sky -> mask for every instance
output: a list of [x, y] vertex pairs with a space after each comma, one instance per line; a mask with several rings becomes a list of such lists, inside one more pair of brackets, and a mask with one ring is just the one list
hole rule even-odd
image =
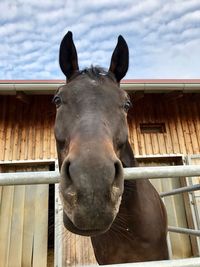
[[200, 78], [200, 0], [93, 0], [13, 0], [0, 0], [0, 79], [66, 79], [59, 67], [58, 56], [60, 42], [67, 31], [72, 31], [75, 44], [77, 49], [80, 69], [97, 65], [109, 69], [110, 59], [120, 34], [124, 37], [129, 47], [129, 69], [125, 79], [132, 79]]

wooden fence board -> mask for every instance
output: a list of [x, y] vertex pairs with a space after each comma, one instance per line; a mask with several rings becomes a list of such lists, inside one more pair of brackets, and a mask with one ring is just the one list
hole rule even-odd
[[37, 188], [35, 202], [35, 211], [34, 232], [34, 237], [33, 256], [33, 267], [43, 267], [47, 265], [47, 239], [48, 219], [48, 185], [38, 185]]
[[3, 189], [2, 196], [2, 200], [0, 204], [0, 267], [9, 267], [11, 266], [8, 266], [9, 248], [10, 244], [11, 226], [12, 209], [13, 205], [14, 187], [15, 186], [4, 186]]
[[11, 225], [10, 244], [9, 251], [8, 266], [12, 267], [17, 266], [21, 266], [22, 256], [22, 239], [23, 235], [24, 217], [24, 204], [25, 190], [25, 186], [15, 186], [14, 189], [13, 205], [12, 212]]
[[22, 267], [31, 267], [32, 265], [33, 248], [34, 238], [34, 228], [35, 208], [35, 201], [36, 195], [37, 185], [28, 185], [24, 187], [26, 188], [25, 193], [24, 213], [24, 219], [23, 238], [23, 245], [22, 252], [23, 250], [22, 257]]

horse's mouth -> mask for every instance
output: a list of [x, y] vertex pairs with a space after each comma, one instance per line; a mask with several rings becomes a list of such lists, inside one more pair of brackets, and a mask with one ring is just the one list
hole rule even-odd
[[71, 220], [69, 218], [63, 210], [63, 223], [66, 229], [75, 234], [81, 235], [84, 236], [94, 236], [102, 234], [108, 231], [111, 225], [110, 225], [105, 229], [81, 229], [75, 226]]

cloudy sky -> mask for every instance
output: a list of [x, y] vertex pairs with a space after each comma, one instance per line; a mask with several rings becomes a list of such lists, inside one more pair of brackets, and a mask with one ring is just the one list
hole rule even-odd
[[130, 64], [126, 78], [200, 78], [200, 0], [108, 0], [11, 0], [0, 0], [0, 79], [63, 79], [64, 75], [60, 71], [58, 63], [58, 52], [61, 39], [68, 30], [72, 30], [79, 57], [79, 65], [82, 69], [92, 64], [108, 68], [112, 52], [116, 44], [118, 35], [122, 34], [128, 44], [130, 52]]

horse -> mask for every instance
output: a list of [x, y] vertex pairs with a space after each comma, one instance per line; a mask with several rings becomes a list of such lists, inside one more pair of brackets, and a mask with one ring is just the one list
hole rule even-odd
[[137, 167], [137, 162], [128, 139], [127, 113], [131, 106], [131, 102], [127, 93], [119, 87], [120, 81], [125, 75], [128, 69], [129, 61], [129, 53], [128, 46], [124, 38], [120, 35], [112, 55], [109, 70], [92, 66], [83, 70], [79, 70], [77, 52], [73, 40], [72, 32], [68, 32], [61, 41], [59, 55], [60, 68], [66, 77], [66, 84], [57, 89], [53, 101], [56, 106], [55, 135], [61, 179], [59, 185], [59, 189], [63, 207], [63, 222], [66, 229], [78, 235], [90, 236], [96, 259], [99, 264], [112, 264], [169, 259], [166, 237], [167, 233], [167, 218], [165, 208], [158, 193], [147, 179], [124, 181], [123, 168], [128, 167]]

